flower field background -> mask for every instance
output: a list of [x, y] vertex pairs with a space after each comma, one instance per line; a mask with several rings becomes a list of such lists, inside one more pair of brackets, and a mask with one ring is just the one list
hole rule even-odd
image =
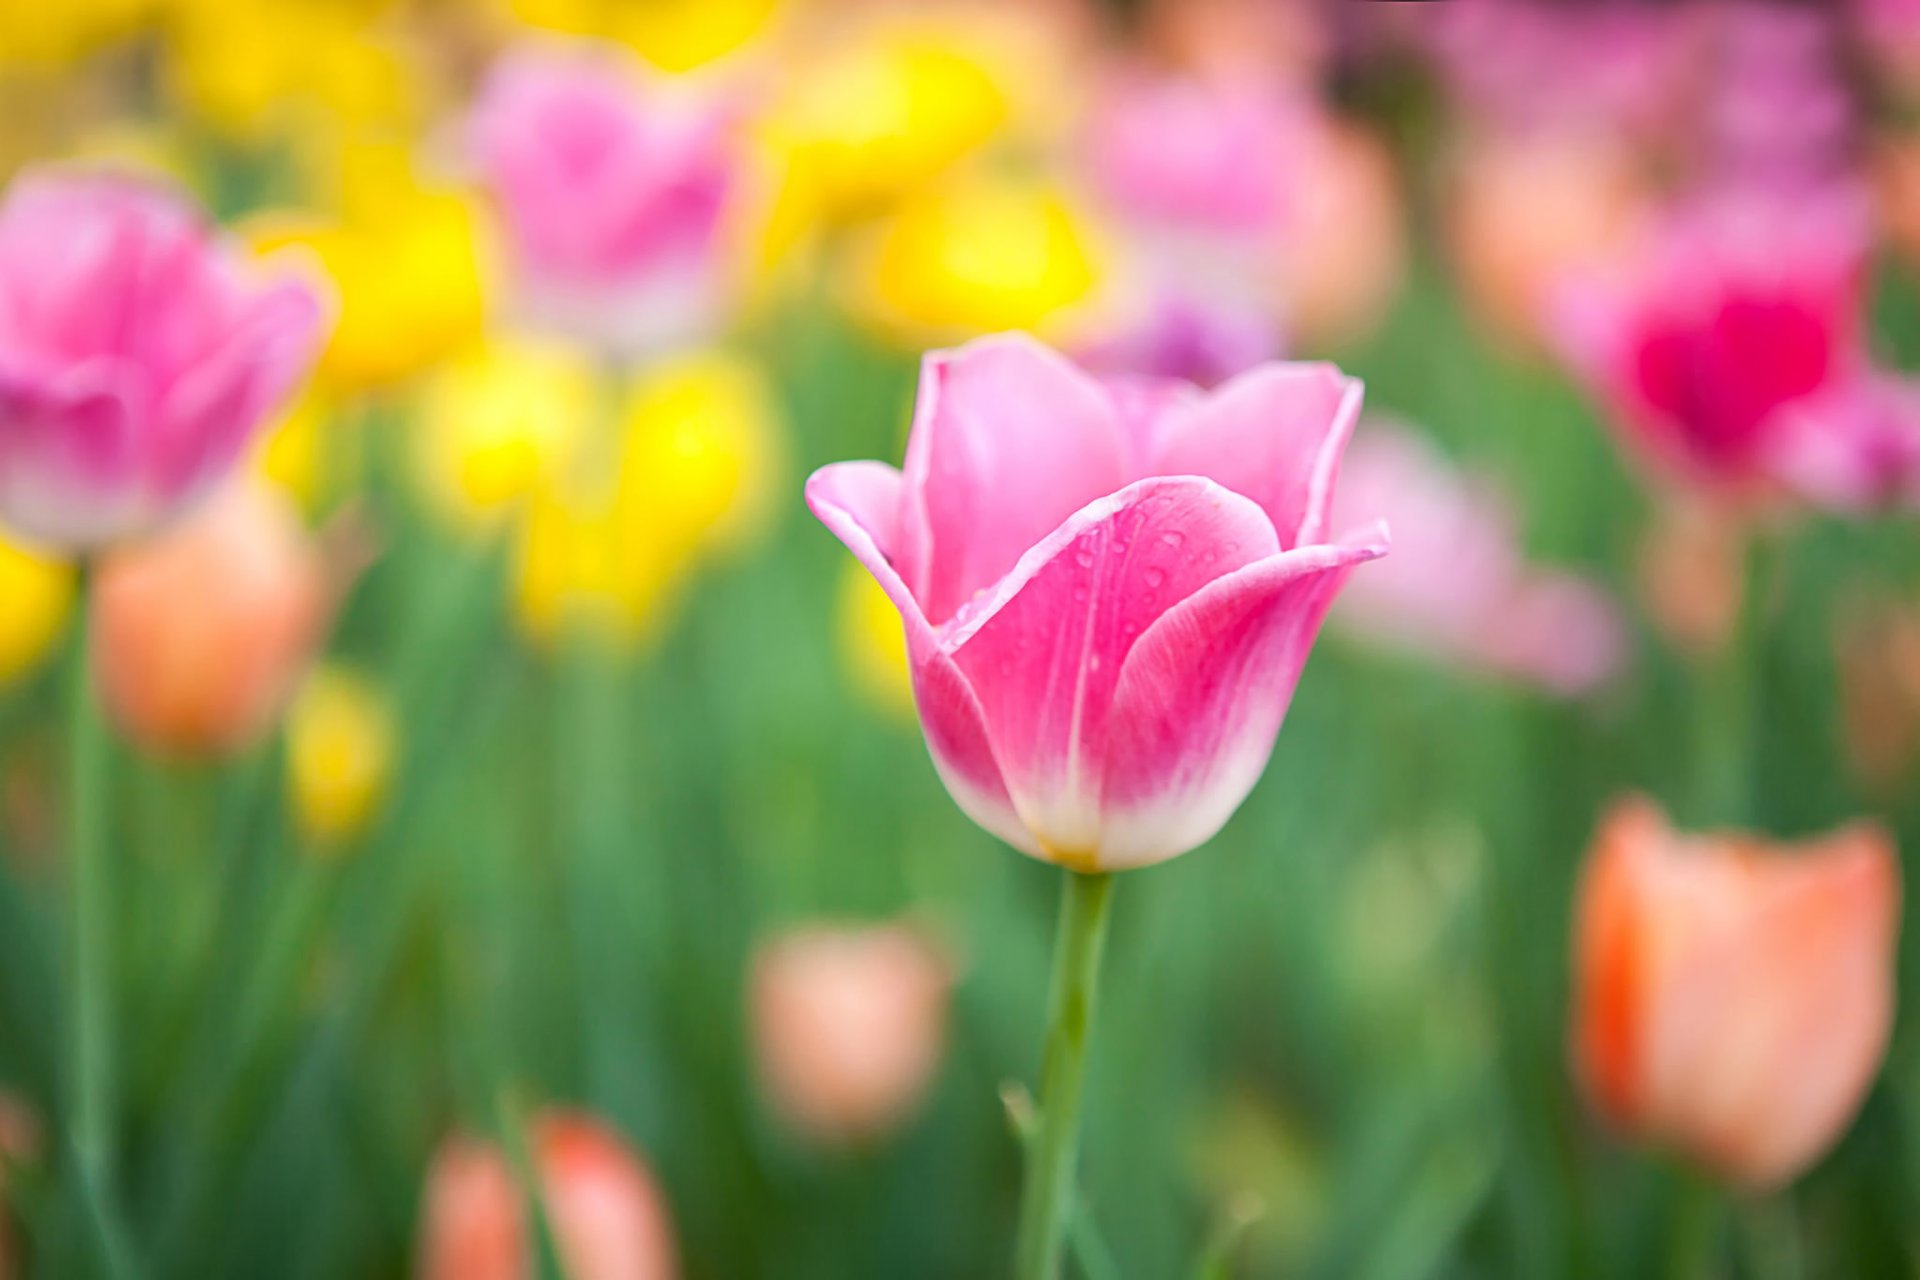
[[[924, 352], [1024, 330], [1099, 374], [1223, 383], [1265, 360], [1330, 360], [1366, 390], [1334, 505], [1336, 533], [1384, 518], [1393, 546], [1334, 603], [1260, 782], [1217, 836], [1189, 855], [1118, 876], [1088, 1079], [1066, 1274], [1112, 1277], [1897, 1277], [1920, 1273], [1920, 948], [1890, 865], [1859, 919], [1783, 909], [1740, 932], [1741, 892], [1702, 877], [1709, 960], [1687, 961], [1688, 905], [1651, 907], [1613, 977], [1584, 870], [1649, 798], [1682, 833], [1742, 831], [1737, 871], [1859, 821], [1873, 852], [1920, 850], [1920, 383], [1920, 13], [1903, 4], [1178, 3], [1156, 5], [376, 0], [0, 0], [0, 1276], [975, 1277], [1009, 1272], [1042, 1048], [1060, 869], [1010, 851], [957, 808], [928, 758], [896, 610], [801, 499], [808, 474], [843, 459], [902, 460]], [[218, 225], [183, 237], [252, 289], [299, 280], [313, 302], [248, 359], [257, 375], [173, 484], [65, 464], [45, 424], [86, 432], [75, 313], [198, 343], [149, 217], [54, 205], [95, 180], [160, 192]], [[1620, 1030], [1672, 973], [1697, 984], [1642, 1092], [1622, 1102]], [[1785, 1170], [1754, 1153], [1816, 1108], [1830, 1114]], [[1877, 952], [1823, 969], [1840, 936]]]

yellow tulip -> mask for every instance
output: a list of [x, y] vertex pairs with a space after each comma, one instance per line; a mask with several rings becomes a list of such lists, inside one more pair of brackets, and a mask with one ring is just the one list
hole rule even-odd
[[763, 372], [751, 362], [720, 350], [703, 350], [670, 357], [641, 374], [627, 400], [620, 500], [640, 534], [687, 547], [725, 549], [750, 539], [765, 520], [781, 460], [777, 413]]
[[556, 344], [502, 340], [474, 348], [440, 371], [426, 386], [418, 422], [416, 460], [418, 476], [430, 502], [456, 527], [470, 531], [488, 528], [564, 469], [591, 421], [595, 409], [596, 389], [591, 364], [572, 348]]
[[475, 339], [485, 321], [486, 295], [479, 212], [467, 193], [423, 184], [397, 148], [351, 148], [341, 164], [341, 214], [333, 218], [295, 214], [271, 215], [256, 221], [251, 237], [260, 250], [302, 249], [314, 256], [338, 292], [339, 313], [332, 340], [321, 362], [320, 377], [335, 390], [352, 391], [390, 385], [427, 368]]
[[652, 638], [678, 590], [703, 559], [738, 545], [758, 528], [768, 509], [781, 454], [771, 394], [758, 368], [726, 352], [700, 351], [669, 358], [643, 373], [626, 393], [619, 429], [605, 443], [618, 454], [610, 466], [590, 468], [592, 448], [581, 448], [574, 474], [542, 487], [519, 531], [515, 607], [523, 631], [548, 642], [565, 627], [581, 627], [627, 647]]
[[55, 68], [65, 66], [112, 41], [133, 34], [151, 16], [155, 6], [151, 0], [0, 0], [0, 67]]
[[255, 471], [265, 480], [288, 495], [301, 509], [311, 512], [319, 507], [325, 482], [321, 433], [327, 429], [328, 411], [318, 395], [309, 392], [294, 403], [280, 420], [262, 434], [254, 454]]
[[291, 707], [286, 726], [288, 785], [297, 828], [319, 847], [333, 846], [363, 833], [378, 813], [387, 791], [394, 762], [396, 730], [392, 708], [381, 691], [364, 676], [342, 666], [322, 664], [309, 675]]
[[196, 119], [228, 137], [257, 142], [293, 113], [356, 124], [396, 124], [412, 110], [411, 89], [418, 78], [397, 49], [372, 26], [366, 7], [329, 0], [180, 0], [168, 25], [165, 68], [167, 85], [175, 98]]
[[838, 606], [838, 627], [844, 668], [857, 690], [878, 708], [890, 713], [912, 715], [914, 706], [905, 634], [896, 608], [865, 568], [848, 559], [842, 569]]
[[912, 198], [847, 265], [854, 308], [888, 332], [915, 343], [945, 342], [1012, 328], [1053, 334], [1071, 325], [1076, 307], [1089, 301], [1100, 281], [1099, 253], [1091, 225], [1058, 188], [1033, 182], [980, 175], [944, 185]]
[[949, 29], [913, 25], [880, 27], [837, 48], [802, 71], [783, 101], [768, 115], [767, 140], [790, 174], [789, 184], [826, 217], [844, 217], [890, 201], [923, 185], [990, 140], [1008, 120], [1010, 107], [1004, 67], [987, 48]]
[[59, 640], [72, 609], [75, 590], [75, 576], [71, 566], [0, 538], [0, 685], [12, 684], [41, 663]]
[[514, 16], [531, 26], [622, 41], [655, 66], [667, 72], [685, 72], [713, 62], [745, 47], [766, 29], [781, 6], [778, 0], [647, 0], [642, 4], [627, 0], [509, 0]]

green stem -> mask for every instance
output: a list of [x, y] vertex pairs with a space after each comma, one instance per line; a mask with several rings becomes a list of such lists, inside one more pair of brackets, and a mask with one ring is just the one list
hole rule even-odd
[[1756, 740], [1763, 721], [1756, 699], [1771, 593], [1775, 586], [1776, 550], [1766, 529], [1748, 531], [1742, 566], [1741, 602], [1735, 624], [1720, 652], [1709, 656], [1700, 675], [1700, 701], [1696, 711], [1699, 758], [1696, 777], [1700, 825], [1723, 826], [1751, 825], [1761, 816], [1754, 812], [1757, 775]]
[[69, 1081], [69, 1135], [90, 1236], [106, 1273], [116, 1277], [129, 1274], [126, 1239], [113, 1182], [116, 1166], [113, 1119], [111, 956], [112, 931], [111, 878], [107, 845], [111, 746], [91, 670], [91, 628], [86, 628], [77, 649], [71, 685], [68, 789], [70, 949], [68, 987]]
[[1748, 1273], [1757, 1280], [1801, 1280], [1807, 1273], [1802, 1237], [1791, 1188], [1773, 1195], [1741, 1202], [1736, 1208], [1736, 1227], [1748, 1265]]
[[1718, 1185], [1703, 1173], [1683, 1168], [1675, 1171], [1667, 1237], [1667, 1280], [1704, 1280], [1714, 1274], [1719, 1257], [1726, 1207], [1723, 1194]]
[[1043, 1063], [1040, 1106], [1035, 1137], [1030, 1147], [1021, 1207], [1015, 1271], [1016, 1280], [1054, 1280], [1059, 1274], [1066, 1229], [1073, 1212], [1076, 1146], [1087, 1056], [1112, 889], [1112, 875], [1067, 872], [1065, 877], [1050, 997], [1050, 1024]]

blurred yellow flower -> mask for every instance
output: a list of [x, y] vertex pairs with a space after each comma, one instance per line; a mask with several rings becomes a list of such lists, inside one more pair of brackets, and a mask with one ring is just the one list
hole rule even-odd
[[758, 529], [768, 508], [781, 455], [772, 395], [757, 367], [723, 351], [697, 351], [670, 358], [645, 371], [628, 392], [616, 435], [608, 444], [619, 451], [614, 463], [543, 487], [520, 530], [515, 605], [520, 625], [535, 639], [550, 640], [565, 626], [581, 626], [627, 646], [644, 642], [653, 635], [676, 591], [702, 558], [734, 547]]
[[329, 413], [320, 396], [310, 391], [295, 402], [281, 419], [262, 434], [254, 454], [255, 469], [259, 475], [284, 492], [303, 510], [314, 511], [320, 504], [324, 482], [321, 433], [326, 429]]
[[286, 726], [288, 786], [298, 829], [318, 846], [336, 845], [366, 831], [385, 798], [394, 762], [396, 731], [392, 708], [382, 692], [364, 676], [341, 665], [318, 666], [307, 678], [290, 710]]
[[0, 68], [15, 66], [49, 68], [69, 64], [109, 42], [132, 34], [151, 16], [155, 8], [154, 0], [0, 0]]
[[442, 369], [426, 386], [418, 419], [416, 471], [429, 502], [456, 527], [472, 532], [489, 527], [563, 470], [595, 414], [595, 373], [586, 358], [569, 346], [524, 340], [497, 340], [475, 347]]
[[711, 63], [746, 46], [766, 29], [781, 6], [780, 0], [644, 0], [510, 0], [512, 15], [531, 26], [622, 41], [650, 63], [668, 72], [683, 72]]
[[39, 664], [57, 643], [72, 609], [76, 580], [71, 566], [0, 538], [0, 686], [14, 682]]
[[918, 188], [991, 139], [1006, 122], [1010, 110], [1005, 68], [981, 42], [941, 27], [889, 25], [862, 33], [805, 68], [768, 117], [767, 141], [787, 175], [788, 199], [799, 200], [820, 216], [838, 219], [883, 204]]
[[905, 635], [898, 611], [872, 576], [859, 564], [849, 559], [843, 564], [838, 603], [838, 627], [845, 669], [857, 690], [879, 708], [891, 713], [912, 715], [914, 707]]
[[335, 217], [289, 213], [256, 219], [250, 237], [262, 252], [298, 247], [314, 255], [338, 292], [339, 312], [332, 340], [321, 362], [320, 378], [337, 390], [351, 391], [389, 385], [419, 372], [469, 343], [481, 331], [487, 307], [479, 212], [467, 193], [424, 184], [398, 146], [353, 146], [341, 158], [341, 212]]
[[1069, 324], [1076, 307], [1092, 298], [1101, 276], [1093, 227], [1058, 188], [1039, 182], [977, 175], [927, 191], [908, 201], [848, 263], [848, 285], [855, 310], [890, 332], [916, 343], [952, 341], [1011, 328], [1053, 334]]
[[166, 85], [190, 115], [229, 137], [255, 141], [286, 122], [287, 113], [302, 113], [354, 124], [396, 123], [408, 115], [412, 85], [417, 79], [397, 49], [372, 27], [369, 7], [331, 0], [175, 0], [165, 48]]
[[671, 357], [650, 367], [635, 383], [627, 404], [625, 451], [620, 474], [621, 504], [645, 532], [682, 546], [725, 550], [752, 538], [764, 522], [781, 462], [781, 438], [771, 389], [757, 364], [721, 350], [698, 350]]

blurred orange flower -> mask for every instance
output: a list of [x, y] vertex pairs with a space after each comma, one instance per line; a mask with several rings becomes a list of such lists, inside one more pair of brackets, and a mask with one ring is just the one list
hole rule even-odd
[[[647, 1168], [618, 1134], [588, 1114], [565, 1111], [548, 1111], [531, 1123], [529, 1138], [540, 1190], [565, 1273], [574, 1280], [671, 1280], [678, 1272], [673, 1232], [665, 1199]], [[423, 1280], [521, 1280], [535, 1276], [532, 1235], [525, 1220], [522, 1197], [505, 1155], [491, 1143], [458, 1135], [446, 1141], [433, 1159], [423, 1200], [416, 1273]]]
[[148, 750], [179, 755], [216, 755], [243, 750], [264, 734], [280, 712], [319, 638], [329, 610], [331, 585], [325, 557], [284, 498], [272, 491], [242, 483], [232, 486], [185, 522], [149, 540], [107, 554], [91, 586], [94, 634], [93, 667], [110, 715], [125, 734]]
[[949, 963], [925, 937], [907, 925], [861, 928], [805, 927], [774, 938], [760, 948], [753, 966], [751, 1018], [760, 1077], [770, 1102], [790, 1125], [819, 1142], [840, 1143], [872, 1141], [899, 1125], [921, 1100], [939, 1064], [944, 1041], [947, 997], [952, 978]]
[[1885, 832], [1864, 822], [1795, 847], [1732, 832], [1687, 836], [1674, 832], [1654, 804], [1634, 797], [1616, 805], [1601, 824], [1581, 886], [1576, 921], [1572, 1050], [1581, 1081], [1598, 1111], [1636, 1138], [1673, 1148], [1742, 1186], [1761, 1191], [1791, 1181], [1827, 1150], [1850, 1121], [1878, 1070], [1891, 1030], [1900, 890], [1895, 852]]

